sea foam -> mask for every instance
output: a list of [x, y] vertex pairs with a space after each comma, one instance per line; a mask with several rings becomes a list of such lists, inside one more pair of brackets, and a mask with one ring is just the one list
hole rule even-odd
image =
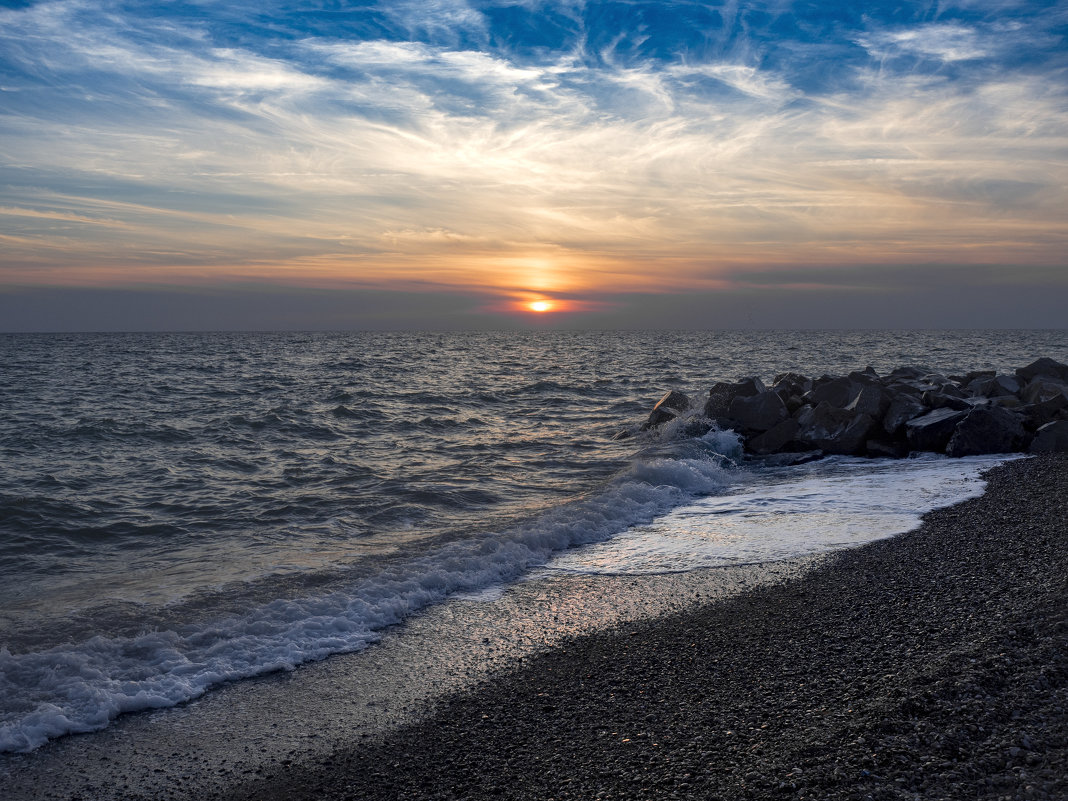
[[675, 509], [648, 524], [635, 526], [610, 540], [558, 554], [545, 567], [555, 573], [615, 575], [668, 573], [738, 564], [767, 562], [828, 552], [903, 533], [920, 526], [922, 513], [981, 495], [986, 485], [979, 477], [982, 471], [1014, 456], [981, 456], [952, 459], [931, 454], [903, 460], [875, 460], [847, 457], [836, 457], [790, 468], [751, 473], [723, 494], [701, 498]]

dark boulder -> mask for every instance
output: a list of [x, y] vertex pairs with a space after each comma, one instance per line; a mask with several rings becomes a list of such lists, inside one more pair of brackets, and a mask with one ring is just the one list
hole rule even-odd
[[765, 392], [766, 388], [759, 378], [751, 377], [737, 382], [717, 382], [709, 391], [709, 397], [704, 409], [705, 416], [711, 419], [718, 420], [727, 416], [730, 405], [736, 397], [749, 397]]
[[882, 419], [889, 407], [891, 402], [889, 394], [878, 384], [874, 384], [860, 385], [859, 390], [845, 408], [858, 414], [866, 414], [875, 419]]
[[1015, 371], [1018, 378], [1025, 382], [1029, 382], [1037, 376], [1047, 376], [1063, 382], [1068, 382], [1068, 366], [1049, 358], [1043, 357], [1030, 364]]
[[1029, 381], [1018, 393], [1022, 401], [1026, 403], [1036, 403], [1052, 399], [1059, 395], [1068, 395], [1068, 384], [1059, 380], [1044, 376], [1037, 376]]
[[656, 427], [677, 418], [680, 412], [688, 410], [692, 404], [689, 397], [680, 392], [672, 390], [666, 393], [655, 405], [643, 427], [645, 429]]
[[942, 408], [917, 417], [905, 423], [906, 436], [910, 446], [913, 450], [943, 452], [958, 423], [966, 416], [967, 412], [946, 408]]
[[946, 453], [950, 456], [957, 457], [993, 453], [1007, 453], [1021, 450], [1027, 441], [1027, 435], [1020, 416], [1003, 408], [998, 407], [974, 408], [957, 425], [946, 447]]
[[953, 394], [949, 394], [939, 391], [928, 391], [924, 392], [921, 398], [923, 404], [930, 409], [940, 409], [947, 408], [960, 411], [969, 410], [973, 405], [964, 398]]
[[844, 429], [830, 440], [824, 442], [823, 448], [827, 453], [847, 455], [859, 455], [863, 453], [868, 438], [877, 425], [875, 420], [866, 414], [858, 414]]
[[973, 396], [992, 397], [1008, 395], [1014, 395], [1020, 391], [1021, 384], [1016, 378], [1009, 376], [1001, 376], [991, 375], [974, 379], [966, 384], [967, 392]]
[[905, 394], [914, 396], [918, 399], [922, 395], [924, 390], [919, 387], [916, 382], [899, 380], [895, 380], [884, 385], [886, 389], [893, 397], [901, 394]]
[[764, 455], [775, 453], [784, 450], [795, 438], [800, 428], [799, 422], [791, 418], [782, 421], [764, 432], [748, 440], [745, 447], [754, 453]]
[[994, 406], [998, 406], [1006, 408], [1014, 408], [1021, 405], [1020, 399], [1015, 395], [1005, 395], [1003, 396], [995, 396], [987, 399], [988, 404]]
[[955, 383], [948, 379], [944, 379], [942, 382], [934, 384], [938, 387], [938, 391], [942, 394], [958, 398], [965, 398], [970, 394]]
[[1068, 409], [1068, 396], [1058, 394], [1052, 398], [1036, 403], [1017, 406], [1016, 411], [1022, 416], [1025, 427], [1035, 430], [1048, 423], [1059, 419], [1059, 414]]
[[737, 396], [748, 397], [767, 391], [767, 388], [759, 377], [745, 377], [736, 383], [738, 389]]
[[797, 417], [800, 428], [796, 440], [833, 454], [855, 455], [862, 452], [864, 445], [876, 422], [868, 415], [856, 413], [836, 407], [827, 402], [821, 402], [818, 406], [805, 408]]
[[785, 403], [774, 391], [766, 390], [759, 394], [747, 397], [739, 395], [732, 400], [728, 410], [727, 417], [734, 421], [744, 429], [748, 431], [764, 432], [790, 417]]
[[918, 397], [905, 393], [900, 393], [893, 397], [882, 421], [883, 428], [889, 435], [896, 435], [908, 421], [920, 416], [928, 411]]
[[817, 406], [822, 403], [826, 403], [835, 408], [842, 409], [851, 401], [858, 389], [857, 385], [847, 377], [840, 377], [834, 378], [825, 376], [815, 382], [813, 388], [804, 395], [804, 399], [813, 406]]
[[1017, 395], [1021, 388], [1021, 383], [1016, 377], [1000, 375], [993, 378], [993, 386], [988, 394], [990, 396]]
[[1029, 448], [1030, 453], [1068, 452], [1068, 421], [1061, 420], [1048, 423], [1039, 428]]
[[927, 381], [923, 379], [915, 380], [901, 380], [893, 382], [892, 387], [897, 391], [907, 391], [911, 390], [912, 394], [921, 395], [928, 392], [941, 392], [943, 385]]
[[776, 374], [771, 388], [781, 393], [782, 390], [786, 390], [787, 395], [793, 394], [800, 395], [810, 390], [813, 385], [813, 381], [807, 377], [801, 374], [791, 372]]
[[1002, 375], [994, 376], [992, 391], [988, 394], [991, 396], [1014, 395], [1020, 392], [1021, 385], [1020, 381], [1015, 377]]
[[853, 382], [867, 385], [880, 383], [878, 374], [873, 367], [869, 365], [863, 370], [850, 372], [847, 377]]
[[806, 404], [802, 397], [798, 395], [791, 395], [783, 399], [785, 403], [788, 411], [792, 416]]
[[995, 376], [996, 372], [993, 370], [980, 370], [976, 371], [971, 371], [965, 374], [960, 382], [961, 384], [966, 385], [975, 380], [981, 378], [990, 378]]

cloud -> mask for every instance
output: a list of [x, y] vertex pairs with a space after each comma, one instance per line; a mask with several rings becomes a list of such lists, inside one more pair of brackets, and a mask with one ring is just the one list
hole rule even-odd
[[[678, 27], [698, 11], [684, 3], [644, 5], [437, 2], [419, 22], [414, 4], [369, 7], [341, 24], [312, 19], [302, 26], [280, 9], [270, 35], [236, 5], [240, 25], [208, 6], [201, 17], [152, 16], [118, 3], [65, 0], [0, 12], [5, 112], [0, 113], [0, 227], [8, 257], [0, 282], [90, 282], [140, 275], [182, 282], [244, 278], [399, 286], [428, 277], [444, 286], [585, 291], [601, 282], [631, 292], [739, 285], [769, 264], [807, 266], [902, 263], [1059, 264], [1068, 247], [1066, 68], [1046, 24], [1023, 10], [1006, 19], [978, 18], [971, 10], [907, 24], [848, 15], [834, 24], [768, 3], [702, 10], [707, 28]], [[1012, 60], [1006, 43], [1027, 41], [1035, 51], [1025, 65]]]
[[401, 25], [410, 38], [424, 36], [435, 40], [458, 44], [466, 33], [484, 40], [488, 31], [484, 16], [464, 0], [392, 0], [384, 6], [386, 14]]
[[882, 58], [900, 54], [912, 54], [931, 57], [947, 62], [981, 59], [991, 54], [990, 43], [974, 28], [956, 24], [931, 24], [924, 26], [880, 31], [858, 38], [858, 42], [877, 57]]

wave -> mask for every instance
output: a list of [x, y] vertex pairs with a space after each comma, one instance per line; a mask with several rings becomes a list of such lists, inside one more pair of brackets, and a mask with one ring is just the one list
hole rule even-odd
[[438, 546], [422, 556], [398, 561], [342, 591], [298, 599], [276, 599], [246, 612], [210, 622], [126, 637], [102, 637], [23, 654], [0, 648], [0, 696], [14, 703], [0, 717], [0, 751], [30, 751], [58, 735], [99, 730], [122, 713], [171, 706], [193, 699], [220, 683], [281, 670], [336, 654], [360, 650], [379, 638], [379, 630], [455, 593], [467, 593], [515, 579], [564, 549], [603, 540], [636, 524], [645, 523], [698, 496], [716, 493], [737, 479], [737, 467], [726, 454], [737, 453], [738, 441], [729, 433], [714, 431], [700, 439], [662, 444], [644, 451], [595, 493], [554, 508], [528, 522], [500, 532], [484, 533]]

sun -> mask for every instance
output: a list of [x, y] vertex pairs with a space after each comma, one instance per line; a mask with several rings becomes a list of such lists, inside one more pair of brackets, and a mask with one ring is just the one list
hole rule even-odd
[[528, 307], [531, 311], [538, 312], [547, 312], [553, 310], [553, 305], [550, 301], [544, 300], [529, 302]]

